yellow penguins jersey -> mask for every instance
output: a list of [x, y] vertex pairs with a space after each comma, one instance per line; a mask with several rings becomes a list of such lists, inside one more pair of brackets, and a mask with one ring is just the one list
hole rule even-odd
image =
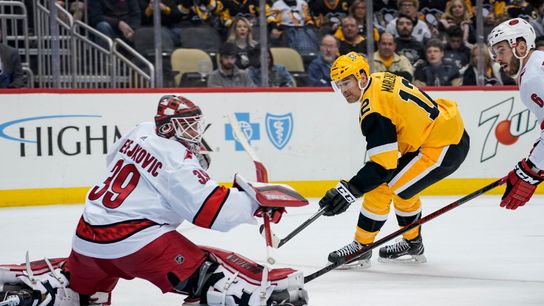
[[386, 72], [371, 74], [361, 100], [360, 111], [360, 126], [363, 134], [366, 138], [368, 155], [371, 161], [381, 166], [386, 170], [391, 170], [397, 168], [399, 153], [403, 155], [417, 150], [421, 147], [440, 147], [452, 144], [458, 144], [464, 132], [464, 125], [455, 102], [447, 99], [438, 99], [434, 100], [424, 92], [402, 77]]

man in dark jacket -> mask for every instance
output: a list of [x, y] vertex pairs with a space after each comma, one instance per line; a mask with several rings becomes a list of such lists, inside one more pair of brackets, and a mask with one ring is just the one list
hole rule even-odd
[[[21, 63], [21, 60], [17, 49], [11, 47], [0, 43], [0, 84], [0, 88], [19, 88], [24, 86], [24, 76]], [[2, 33], [0, 30], [0, 42], [2, 41]]]
[[88, 11], [90, 24], [99, 31], [112, 39], [119, 38], [123, 38], [128, 41], [132, 40], [134, 33], [134, 31], [140, 27], [142, 18], [138, 0], [94, 0], [88, 2]]

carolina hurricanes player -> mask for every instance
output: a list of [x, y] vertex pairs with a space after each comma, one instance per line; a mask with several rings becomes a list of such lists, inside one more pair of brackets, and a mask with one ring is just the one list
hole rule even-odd
[[[525, 20], [518, 18], [514, 18], [500, 24], [494, 28], [487, 38], [492, 58], [499, 63], [504, 71], [515, 78], [519, 86], [521, 99], [525, 106], [536, 115], [544, 130], [544, 52], [535, 50], [535, 32], [532, 26]], [[528, 158], [521, 160], [507, 176], [507, 187], [499, 206], [513, 210], [523, 205], [530, 200], [536, 188], [544, 179], [544, 144], [543, 140], [544, 134], [543, 130], [539, 139], [529, 154]]]
[[[217, 305], [260, 305], [262, 291], [260, 287], [262, 267], [235, 253], [195, 245], [175, 229], [185, 220], [205, 228], [226, 231], [242, 223], [253, 223], [262, 210], [258, 203], [244, 192], [234, 188], [226, 188], [211, 180], [206, 171], [209, 160], [200, 155], [199, 149], [203, 132], [202, 113], [199, 107], [184, 97], [169, 95], [160, 99], [154, 123], [148, 122], [140, 124], [114, 144], [107, 157], [108, 170], [104, 180], [88, 191], [85, 207], [73, 239], [72, 251], [62, 272], [69, 278], [69, 288], [65, 288], [67, 281], [62, 274], [50, 275], [42, 282], [46, 287], [61, 288], [64, 296], [58, 296], [55, 304], [42, 303], [38, 305], [110, 305], [110, 294], [120, 278], [126, 279], [141, 278], [150, 281], [165, 293], [172, 292], [188, 295], [186, 303]], [[274, 269], [269, 274], [270, 285], [266, 291], [264, 300], [275, 305], [306, 305], [307, 294], [303, 288], [303, 273], [290, 269]], [[279, 222], [284, 208], [272, 208], [272, 222]], [[38, 286], [30, 286], [44, 295], [51, 291]], [[16, 268], [9, 266], [11, 277], [19, 276]], [[0, 286], [2, 283], [2, 268], [0, 265]]]

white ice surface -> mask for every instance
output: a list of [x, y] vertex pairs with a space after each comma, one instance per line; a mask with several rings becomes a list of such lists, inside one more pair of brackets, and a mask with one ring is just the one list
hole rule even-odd
[[[544, 305], [544, 196], [536, 197], [527, 205], [513, 212], [499, 208], [497, 196], [482, 196], [427, 223], [422, 229], [428, 263], [409, 267], [377, 263], [375, 251], [370, 269], [354, 271], [332, 271], [305, 285], [310, 295], [310, 305], [377, 305], [381, 306], [414, 305], [422, 306], [471, 305], [480, 306], [495, 305]], [[82, 205], [0, 209], [0, 264], [23, 262], [25, 251], [29, 249], [31, 259], [68, 256], [72, 234], [82, 209]], [[346, 213], [335, 217], [322, 217], [280, 249], [275, 251], [276, 267], [291, 267], [309, 274], [325, 266], [327, 253], [352, 241], [359, 208], [354, 204]], [[228, 233], [213, 232], [185, 224], [178, 229], [194, 242], [236, 251], [262, 263], [265, 255], [264, 243], [255, 226], [243, 225]], [[114, 292], [113, 305], [131, 306], [142, 305], [180, 305], [183, 297], [175, 294], [163, 295], [151, 284], [141, 280], [125, 281], [121, 280]], [[315, 198], [308, 207], [291, 209], [279, 225], [273, 225], [273, 230], [282, 238], [317, 210]], [[423, 201], [424, 216], [454, 201], [458, 197], [425, 197]], [[397, 229], [395, 216], [391, 214], [379, 238]]]

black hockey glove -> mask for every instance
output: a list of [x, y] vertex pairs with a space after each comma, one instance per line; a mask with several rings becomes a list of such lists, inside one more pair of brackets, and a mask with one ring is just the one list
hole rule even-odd
[[351, 204], [356, 201], [356, 199], [362, 196], [362, 193], [349, 183], [347, 181], [341, 180], [336, 187], [331, 189], [327, 191], [324, 197], [320, 200], [319, 204], [321, 208], [327, 207], [324, 213], [325, 216], [331, 216], [339, 214], [345, 212], [350, 205]]

